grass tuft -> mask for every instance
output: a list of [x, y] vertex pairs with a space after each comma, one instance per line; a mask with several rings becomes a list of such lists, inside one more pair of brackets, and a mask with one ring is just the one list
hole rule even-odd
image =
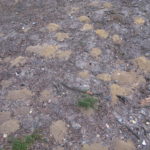
[[41, 139], [41, 136], [37, 134], [32, 133], [34, 134], [23, 137], [25, 138], [20, 139], [16, 139], [12, 140], [12, 150], [28, 150], [32, 144], [36, 141]]
[[89, 108], [94, 108], [95, 103], [97, 102], [97, 98], [87, 94], [83, 95], [82, 96], [79, 100], [78, 102], [78, 106], [88, 109]]

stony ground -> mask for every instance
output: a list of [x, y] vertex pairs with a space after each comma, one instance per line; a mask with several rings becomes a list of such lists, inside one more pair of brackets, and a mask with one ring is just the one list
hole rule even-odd
[[[97, 0], [2, 0], [0, 2], [0, 112], [0, 149], [7, 150], [12, 149], [8, 141], [9, 137], [22, 137], [36, 131], [40, 132], [44, 140], [36, 142], [31, 149], [40, 150], [150, 150], [150, 0], [109, 0], [107, 1]], [[95, 108], [86, 110], [80, 108], [76, 105], [78, 100], [86, 90], [86, 93], [98, 97], [98, 102]]]

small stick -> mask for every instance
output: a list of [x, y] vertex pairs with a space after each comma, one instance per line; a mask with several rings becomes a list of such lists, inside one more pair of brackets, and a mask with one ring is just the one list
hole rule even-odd
[[[85, 93], [83, 94], [87, 93], [88, 95], [87, 91], [80, 89], [76, 87], [71, 87], [66, 84], [62, 82], [61, 84], [66, 88], [70, 90], [75, 91], [81, 93]], [[101, 93], [92, 93], [92, 95], [96, 95], [99, 96], [103, 94]]]

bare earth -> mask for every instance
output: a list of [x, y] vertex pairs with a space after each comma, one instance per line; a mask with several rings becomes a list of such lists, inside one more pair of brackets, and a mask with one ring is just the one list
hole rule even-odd
[[[35, 131], [39, 132], [44, 140], [37, 142], [30, 148], [34, 150], [150, 150], [150, 0], [48, 0], [0, 0], [0, 149], [7, 150], [12, 150], [9, 141], [9, 137], [22, 137]], [[84, 92], [97, 97], [98, 101], [94, 109], [86, 110], [79, 108], [76, 104]]]

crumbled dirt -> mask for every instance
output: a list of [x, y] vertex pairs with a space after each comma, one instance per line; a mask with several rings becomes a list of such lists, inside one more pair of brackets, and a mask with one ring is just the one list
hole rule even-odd
[[[150, 101], [149, 103], [150, 92], [150, 0], [144, 0], [69, 0], [1, 0], [0, 3], [0, 104], [0, 149], [8, 150], [11, 149], [9, 141], [9, 137], [22, 137], [36, 131], [42, 135], [43, 140], [38, 141], [33, 145], [32, 149], [41, 150], [111, 150], [150, 150]], [[88, 109], [79, 108], [77, 104], [78, 100], [84, 94], [89, 94], [97, 97], [98, 101], [94, 108]]]
[[57, 143], [58, 142], [60, 144], [62, 144], [65, 139], [65, 137], [67, 134], [67, 130], [66, 123], [64, 121], [60, 120], [57, 121], [52, 123], [51, 127], [50, 125], [50, 129], [51, 137], [52, 135], [55, 139]]
[[2, 134], [3, 133], [4, 134], [8, 134], [9, 136], [12, 132], [13, 133], [19, 129], [19, 124], [18, 120], [9, 120], [5, 122], [1, 125], [0, 126], [0, 133]]

